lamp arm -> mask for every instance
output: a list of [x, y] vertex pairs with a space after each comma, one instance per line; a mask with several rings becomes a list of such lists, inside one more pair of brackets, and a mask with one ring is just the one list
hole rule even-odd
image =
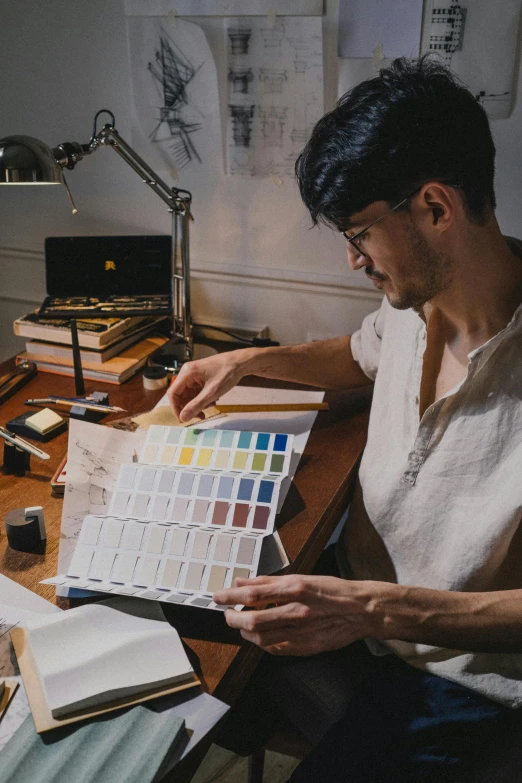
[[73, 169], [84, 156], [92, 154], [101, 146], [108, 146], [114, 149], [141, 178], [167, 205], [172, 215], [172, 289], [173, 311], [173, 335], [182, 339], [184, 344], [184, 360], [192, 360], [193, 348], [190, 297], [189, 225], [194, 218], [191, 213], [192, 194], [187, 190], [169, 187], [120, 135], [113, 125], [106, 124], [91, 140], [87, 146], [76, 142], [65, 142], [52, 150], [58, 164], [63, 168]]

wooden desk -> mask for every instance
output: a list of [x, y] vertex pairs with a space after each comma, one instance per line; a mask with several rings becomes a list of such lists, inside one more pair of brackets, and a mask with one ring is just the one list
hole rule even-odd
[[[365, 443], [371, 390], [367, 387], [347, 393], [326, 395], [331, 407], [330, 411], [319, 413], [291, 488], [278, 519], [281, 538], [291, 563], [289, 571], [307, 573], [312, 569], [348, 503], [357, 466]], [[69, 602], [55, 597], [55, 586], [39, 584], [41, 580], [57, 573], [62, 500], [51, 496], [49, 481], [67, 450], [67, 433], [42, 445], [52, 458], [44, 462], [31, 456], [31, 472], [22, 477], [0, 474], [0, 565], [2, 573], [63, 608], [68, 608]], [[205, 690], [229, 704], [234, 704], [262, 655], [258, 648], [235, 637], [216, 642], [221, 633], [213, 634], [212, 623], [224, 623], [221, 615], [196, 609], [187, 611], [197, 612], [197, 623], [189, 623], [187, 631], [177, 625], [193, 655]], [[47, 547], [44, 555], [15, 552], [7, 546], [3, 517], [11, 508], [39, 505], [44, 507], [47, 533]], [[36, 378], [0, 407], [0, 423], [4, 424], [25, 410], [23, 399], [44, 397], [50, 394], [74, 396], [74, 379], [40, 372]], [[144, 411], [153, 407], [164, 392], [144, 392], [140, 373], [122, 386], [86, 382], [87, 391], [100, 390], [109, 392], [111, 404], [120, 406], [133, 413]], [[198, 747], [176, 770], [175, 781], [190, 780], [208, 747]], [[249, 385], [289, 386], [250, 377], [244, 381]], [[12, 369], [13, 361], [0, 364], [0, 375]]]

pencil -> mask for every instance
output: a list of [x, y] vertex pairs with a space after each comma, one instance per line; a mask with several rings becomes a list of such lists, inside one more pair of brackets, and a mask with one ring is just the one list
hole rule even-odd
[[225, 405], [218, 404], [212, 407], [217, 408], [220, 413], [239, 413], [262, 412], [284, 412], [307, 411], [317, 411], [329, 409], [328, 403], [293, 403], [271, 404], [247, 404]]

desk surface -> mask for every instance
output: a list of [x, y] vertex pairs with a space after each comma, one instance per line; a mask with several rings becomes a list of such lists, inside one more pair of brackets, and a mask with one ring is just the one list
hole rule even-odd
[[[341, 394], [327, 394], [331, 411], [319, 413], [287, 498], [278, 519], [278, 530], [291, 563], [289, 571], [304, 573], [310, 572], [348, 503], [355, 472], [366, 439], [370, 389], [366, 388]], [[67, 608], [70, 602], [55, 598], [54, 586], [39, 584], [41, 580], [57, 573], [57, 564], [62, 504], [62, 498], [52, 497], [49, 481], [67, 451], [67, 432], [42, 445], [52, 458], [46, 462], [31, 457], [31, 471], [23, 477], [6, 475], [0, 471], [0, 508], [3, 517], [7, 511], [20, 506], [40, 505], [44, 508], [47, 533], [47, 547], [44, 556], [13, 551], [7, 545], [3, 518], [0, 522], [0, 569], [2, 573], [63, 608]], [[212, 623], [224, 623], [221, 614], [197, 610], [197, 623], [190, 619], [185, 629], [176, 624], [194, 657], [193, 665], [197, 668], [206, 691], [230, 704], [235, 701], [251, 675], [261, 655], [258, 648], [237, 638], [220, 638], [220, 629], [212, 628]], [[74, 396], [74, 380], [70, 378], [39, 372], [37, 377], [0, 407], [1, 425], [28, 409], [23, 404], [23, 399], [44, 397], [50, 394]], [[150, 410], [163, 395], [163, 391], [148, 392], [143, 389], [141, 373], [122, 386], [87, 382], [87, 391], [109, 391], [111, 404], [120, 406], [132, 413]], [[249, 385], [288, 386], [271, 381], [251, 378], [244, 380]], [[10, 370], [14, 362], [0, 363], [0, 375]], [[206, 619], [207, 614], [218, 618]]]

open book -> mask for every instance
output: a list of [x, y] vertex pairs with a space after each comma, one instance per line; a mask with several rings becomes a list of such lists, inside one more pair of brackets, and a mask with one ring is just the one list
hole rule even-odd
[[[99, 708], [110, 709], [125, 705], [125, 699], [131, 699], [132, 703], [185, 686], [198, 684], [177, 632], [165, 619], [160, 606], [151, 602], [133, 601], [127, 598], [117, 598], [101, 603], [86, 605], [57, 614], [45, 615], [29, 620], [26, 624], [23, 655], [18, 658], [25, 683], [24, 669], [28, 664], [37, 677], [45, 698], [47, 708], [54, 719], [70, 716]], [[13, 638], [17, 655], [20, 647]], [[32, 692], [26, 687], [30, 701]]]

